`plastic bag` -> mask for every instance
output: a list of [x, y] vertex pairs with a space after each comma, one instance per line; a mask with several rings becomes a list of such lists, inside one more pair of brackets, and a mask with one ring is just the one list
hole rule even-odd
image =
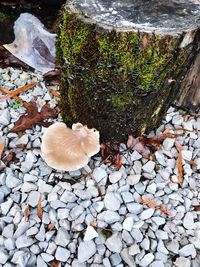
[[16, 57], [28, 65], [39, 71], [45, 73], [55, 68], [55, 40], [56, 34], [49, 33], [44, 27], [44, 25], [34, 16], [28, 13], [22, 13], [19, 18], [15, 22], [14, 27], [15, 39], [13, 43], [4, 45], [5, 48]]

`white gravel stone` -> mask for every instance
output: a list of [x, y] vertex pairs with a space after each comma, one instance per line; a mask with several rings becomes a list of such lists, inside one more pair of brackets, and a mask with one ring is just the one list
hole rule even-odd
[[175, 239], [172, 240], [166, 244], [166, 248], [170, 251], [176, 254], [178, 254], [179, 248], [179, 242]]
[[106, 194], [104, 200], [104, 204], [106, 208], [106, 209], [114, 211], [119, 210], [120, 206], [120, 202], [115, 193], [111, 192], [110, 192]]
[[46, 183], [42, 180], [40, 180], [42, 179], [38, 180], [38, 187], [39, 185], [38, 191], [41, 193], [51, 193], [53, 188], [53, 186]]
[[134, 244], [130, 246], [129, 249], [129, 254], [133, 256], [140, 253], [140, 249], [139, 245], [135, 244]]
[[78, 261], [79, 263], [83, 263], [90, 259], [96, 252], [96, 246], [94, 242], [95, 241], [89, 240], [91, 241], [81, 242], [80, 243], [78, 247]]
[[132, 174], [128, 176], [127, 179], [128, 184], [133, 185], [137, 185], [135, 184], [139, 183], [141, 176], [142, 175], [136, 175]]
[[78, 218], [84, 211], [84, 208], [81, 206], [75, 206], [70, 212], [70, 216], [72, 220], [74, 220]]
[[192, 151], [188, 150], [182, 150], [182, 156], [184, 160], [190, 161], [192, 158]]
[[154, 195], [156, 191], [157, 187], [155, 183], [153, 183], [149, 185], [148, 186], [146, 189], [147, 192], [153, 194]]
[[1, 213], [4, 215], [8, 215], [6, 214], [8, 213], [10, 209], [13, 204], [13, 201], [10, 197], [7, 201], [0, 204], [1, 209]]
[[4, 241], [4, 245], [5, 247], [8, 251], [16, 249], [15, 248], [15, 242], [14, 238], [9, 238]]
[[114, 171], [116, 172], [112, 172], [109, 176], [109, 181], [112, 183], [117, 183], [122, 177], [122, 172], [120, 171]]
[[72, 202], [72, 203], [76, 201], [77, 199], [76, 195], [72, 192], [66, 191], [64, 191], [60, 198], [61, 201], [65, 203]]
[[168, 238], [168, 233], [162, 230], [157, 230], [155, 233], [157, 238], [163, 240], [167, 240]]
[[38, 177], [34, 175], [25, 173], [24, 176], [23, 180], [24, 178], [24, 182], [36, 182], [38, 179]]
[[62, 227], [60, 227], [57, 232], [57, 234], [55, 238], [55, 241], [56, 245], [60, 246], [65, 247], [69, 244], [70, 240], [70, 236], [69, 235], [67, 230], [66, 232], [66, 229]]
[[165, 166], [166, 166], [166, 161], [165, 157], [162, 152], [163, 151], [158, 150], [160, 151], [156, 151], [155, 154], [156, 159], [160, 165]]
[[136, 267], [136, 265], [134, 259], [129, 253], [129, 252], [128, 248], [124, 248], [121, 252], [120, 254], [125, 263], [129, 265], [128, 266], [132, 267]]
[[135, 228], [135, 229], [132, 230], [131, 233], [132, 236], [137, 243], [141, 242], [143, 240], [143, 236], [140, 230], [140, 229]]
[[11, 117], [10, 114], [9, 109], [3, 109], [5, 110], [0, 110], [0, 126], [1, 124], [5, 126], [9, 125]]
[[133, 194], [127, 191], [123, 192], [122, 191], [121, 195], [124, 202], [127, 203], [133, 202], [134, 200]]
[[55, 254], [55, 258], [59, 261], [61, 262], [65, 262], [69, 259], [70, 255], [70, 251], [67, 249], [62, 247], [58, 247]]
[[155, 162], [151, 161], [148, 161], [145, 165], [144, 164], [142, 168], [143, 170], [143, 171], [148, 173], [152, 173], [155, 167]]
[[140, 219], [143, 220], [145, 220], [151, 218], [155, 211], [153, 208], [151, 208], [144, 210], [140, 215]]
[[17, 249], [28, 247], [32, 245], [35, 241], [31, 238], [24, 235], [21, 236], [16, 239], [16, 245]]
[[165, 267], [163, 262], [159, 260], [157, 260], [153, 262], [150, 264], [150, 267]]
[[51, 255], [47, 253], [41, 253], [41, 256], [46, 263], [47, 261], [47, 263], [53, 260], [54, 260], [54, 256]]
[[142, 205], [138, 203], [128, 203], [127, 206], [128, 211], [131, 213], [136, 214], [140, 214], [141, 213], [143, 209], [143, 205]]
[[161, 217], [153, 217], [151, 218], [153, 222], [154, 222], [158, 225], [160, 226], [161, 225], [165, 224], [166, 221], [165, 218]]
[[9, 254], [8, 254], [7, 250], [6, 250], [2, 247], [0, 247], [0, 264], [5, 264], [9, 258]]
[[87, 226], [86, 233], [85, 231], [84, 239], [82, 240], [87, 241], [89, 241], [99, 236], [98, 235], [98, 234], [95, 229], [91, 226]]
[[21, 188], [21, 191], [27, 193], [28, 192], [37, 190], [37, 185], [34, 184], [29, 182], [25, 182], [25, 184], [24, 182]]
[[20, 180], [17, 178], [11, 173], [9, 173], [6, 178], [6, 186], [11, 189], [16, 187], [22, 183], [21, 180]]
[[180, 267], [191, 267], [191, 262], [189, 258], [182, 257], [178, 257], [175, 262], [174, 261], [175, 266]]
[[29, 205], [34, 208], [35, 207], [38, 205], [38, 202], [41, 195], [40, 192], [36, 191], [31, 191], [28, 196], [27, 202], [28, 204]]
[[163, 145], [162, 143], [164, 149], [168, 151], [170, 151], [174, 145], [175, 141], [175, 139], [171, 138], [167, 138], [163, 141]]
[[114, 233], [113, 235], [106, 240], [105, 244], [110, 251], [116, 253], [120, 253], [120, 252], [122, 249], [122, 245], [121, 234], [117, 233]]
[[98, 184], [102, 184], [102, 181], [104, 186], [105, 184], [106, 183], [108, 174], [106, 173], [108, 172], [104, 171], [106, 170], [100, 167], [96, 167], [98, 168], [94, 168], [96, 169], [94, 170], [92, 176], [93, 174], [93, 177]]
[[135, 150], [134, 150], [132, 154], [131, 155], [131, 160], [134, 161], [138, 160], [142, 158], [142, 155]]
[[154, 259], [154, 255], [151, 253], [149, 253], [145, 255], [138, 264], [139, 264], [139, 266], [145, 267], [149, 265]]
[[183, 220], [183, 225], [186, 229], [190, 230], [191, 229], [195, 229], [195, 226], [193, 214], [192, 212], [187, 212]]
[[182, 248], [179, 250], [179, 255], [185, 257], [192, 256], [193, 259], [196, 255], [196, 250], [193, 244], [189, 244], [187, 245], [186, 245]]
[[100, 220], [101, 217], [103, 221], [104, 220], [106, 223], [111, 224], [115, 223], [116, 222], [120, 221], [120, 214], [119, 216], [118, 212], [107, 210], [105, 211], [103, 211], [100, 215], [99, 213], [98, 219]]
[[128, 217], [124, 220], [123, 225], [123, 229], [127, 231], [131, 231], [133, 226], [133, 218], [132, 217]]

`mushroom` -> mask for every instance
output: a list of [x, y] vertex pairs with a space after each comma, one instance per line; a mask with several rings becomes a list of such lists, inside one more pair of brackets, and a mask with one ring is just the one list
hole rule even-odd
[[92, 156], [99, 152], [100, 148], [99, 139], [99, 132], [95, 129], [88, 129], [87, 126], [83, 126], [80, 122], [72, 125], [72, 129], [66, 127], [64, 123], [57, 122], [47, 128], [42, 138], [41, 151], [42, 157], [49, 166], [58, 170], [69, 171], [73, 171], [81, 168], [87, 164], [91, 156]]

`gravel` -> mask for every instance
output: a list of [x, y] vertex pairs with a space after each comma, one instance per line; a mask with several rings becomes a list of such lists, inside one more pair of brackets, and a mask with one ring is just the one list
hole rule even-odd
[[[15, 101], [10, 99], [4, 102], [0, 102], [0, 141], [5, 139], [6, 145], [2, 158], [0, 178], [0, 209], [1, 213], [0, 224], [0, 266], [10, 267], [17, 266], [21, 267], [30, 266], [46, 267], [51, 266], [56, 259], [59, 263], [59, 267], [94, 267], [103, 266], [110, 267], [114, 266], [121, 267], [131, 266], [168, 267], [172, 266], [179, 267], [200, 266], [200, 258], [199, 254], [200, 244], [200, 212], [194, 210], [193, 206], [200, 205], [199, 197], [200, 163], [200, 118], [189, 116], [180, 110], [170, 107], [162, 124], [155, 132], [150, 132], [149, 136], [157, 135], [166, 129], [182, 135], [176, 138], [166, 138], [150, 160], [146, 159], [137, 151], [127, 151], [125, 144], [120, 144], [123, 166], [119, 169], [108, 163], [102, 163], [100, 156], [95, 156], [83, 169], [68, 173], [54, 170], [46, 165], [40, 155], [41, 138], [45, 128], [38, 125], [19, 134], [9, 132], [15, 122], [25, 111], [25, 107], [14, 108]], [[35, 101], [40, 109], [47, 100], [53, 109], [58, 101], [49, 93], [50, 85], [44, 83], [43, 78], [39, 73], [27, 72], [10, 68], [0, 69], [0, 86], [5, 86], [10, 90], [34, 81], [38, 83], [35, 88], [19, 95], [28, 101]], [[184, 181], [182, 187], [178, 186], [177, 152], [175, 141], [182, 145], [183, 168]], [[11, 149], [16, 153], [15, 158], [9, 164], [3, 165], [4, 159]], [[38, 217], [37, 210], [39, 200], [42, 195], [42, 220]], [[152, 207], [151, 202], [147, 205], [141, 203], [141, 198], [152, 199], [157, 204]], [[172, 130], [178, 126], [188, 130]], [[166, 210], [171, 213], [167, 217]], [[60, 115], [57, 120], [61, 121]]]

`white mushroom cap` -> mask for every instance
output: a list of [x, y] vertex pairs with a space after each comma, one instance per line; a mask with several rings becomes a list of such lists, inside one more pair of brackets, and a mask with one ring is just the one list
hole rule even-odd
[[87, 126], [83, 126], [81, 123], [73, 124], [72, 129], [65, 127], [67, 126], [63, 123], [56, 122], [47, 129], [44, 134], [42, 138], [41, 151], [42, 156], [45, 161], [50, 167], [60, 170], [67, 171], [71, 171], [76, 170], [81, 168], [87, 164], [91, 156], [92, 156], [99, 152], [100, 148], [99, 139], [99, 132], [95, 129], [88, 129]]

